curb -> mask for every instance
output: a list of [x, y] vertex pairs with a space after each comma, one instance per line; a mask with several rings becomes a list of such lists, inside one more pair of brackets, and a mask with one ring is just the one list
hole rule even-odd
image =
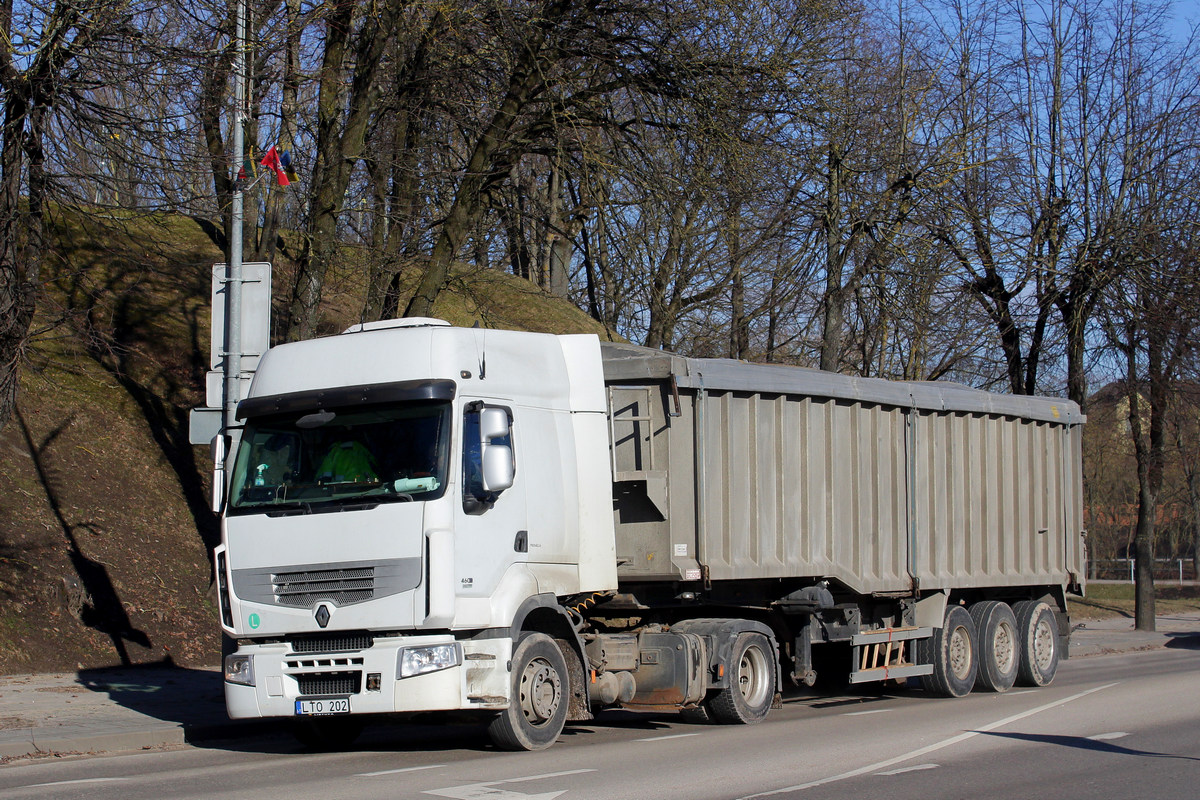
[[22, 731], [29, 735], [25, 741], [0, 742], [0, 762], [24, 758], [34, 758], [62, 755], [126, 752], [200, 743], [244, 739], [256, 736], [279, 736], [285, 733], [284, 725], [278, 720], [262, 719], [179, 726], [158, 726], [150, 728], [90, 734], [53, 734], [46, 736], [36, 735], [44, 728], [27, 728]]

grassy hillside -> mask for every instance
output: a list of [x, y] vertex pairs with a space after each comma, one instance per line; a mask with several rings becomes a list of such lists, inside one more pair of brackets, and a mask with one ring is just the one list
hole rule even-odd
[[[53, 255], [45, 266], [46, 292], [36, 323], [37, 336], [24, 369], [17, 416], [0, 435], [0, 673], [68, 670], [125, 663], [171, 662], [196, 666], [218, 662], [219, 638], [210, 596], [210, 553], [219, 527], [208, 509], [208, 448], [188, 445], [187, 410], [203, 403], [203, 378], [208, 367], [210, 266], [222, 256], [198, 223], [185, 217], [114, 219], [64, 215], [55, 220]], [[456, 324], [560, 332], [604, 332], [578, 309], [502, 272], [459, 272], [434, 313]], [[351, 249], [343, 267], [330, 276], [323, 330], [332, 333], [358, 321], [363, 274]], [[275, 298], [285, 298], [292, 270], [285, 253], [275, 268]]]

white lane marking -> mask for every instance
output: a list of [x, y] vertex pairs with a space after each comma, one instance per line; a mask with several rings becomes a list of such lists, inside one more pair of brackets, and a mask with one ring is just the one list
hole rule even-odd
[[1007, 692], [1007, 696], [1016, 696], [1035, 693], [1034, 692], [1038, 690], [1032, 689], [1023, 689], [1025, 690], [1011, 691]]
[[916, 771], [920, 771], [939, 768], [940, 765], [932, 763], [926, 763], [924, 764], [916, 765], [883, 772], [875, 773], [878, 776], [893, 776]]
[[682, 734], [666, 735], [633, 740], [640, 742], [648, 742], [661, 741], [696, 736], [701, 735], [698, 733], [686, 733]]
[[1129, 735], [1129, 733], [1120, 731], [1112, 732], [1098, 734], [1086, 737], [1088, 740], [1099, 741], [1113, 740], [1125, 737]]
[[122, 777], [97, 777], [95, 778], [89, 778], [61, 781], [30, 785], [23, 788], [41, 788], [55, 786], [60, 786], [99, 783], [118, 782], [129, 780], [128, 778]]
[[1086, 690], [1061, 700], [1055, 701], [954, 736], [944, 740], [877, 763], [836, 775], [796, 785], [745, 796], [738, 800], [747, 800], [798, 791], [840, 781], [878, 771], [953, 745], [1020, 720], [1074, 701], [1099, 691], [1116, 686], [1120, 682], [1114, 682]]
[[529, 795], [519, 792], [493, 788], [496, 784], [516, 783], [595, 772], [595, 768], [574, 770], [498, 780], [425, 791], [422, 793], [460, 800], [553, 800], [568, 790], [561, 790], [533, 795]]
[[856, 716], [890, 712], [891, 709], [872, 709], [874, 710], [869, 710], [854, 712], [849, 712], [842, 715], [844, 716]]
[[381, 771], [355, 774], [355, 777], [372, 777], [396, 774], [424, 770], [441, 768], [446, 765], [426, 765], [422, 766], [418, 766]]

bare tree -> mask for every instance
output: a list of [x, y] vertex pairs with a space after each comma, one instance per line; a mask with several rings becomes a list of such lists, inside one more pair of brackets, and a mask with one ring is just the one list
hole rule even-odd
[[82, 90], [99, 77], [99, 66], [119, 67], [123, 60], [116, 55], [134, 39], [130, 23], [139, 9], [115, 0], [49, 0], [45, 2], [20, 2], [0, 1], [0, 86], [3, 90], [3, 119], [0, 131], [0, 427], [6, 424], [15, 408], [19, 371], [37, 304], [42, 260], [45, 247], [43, 222], [50, 196], [46, 157], [47, 133], [65, 96]]
[[[308, 214], [302, 251], [291, 297], [287, 339], [308, 338], [316, 331], [326, 273], [336, 257], [338, 246], [338, 225], [351, 176], [362, 155], [368, 132], [378, 111], [382, 92], [382, 59], [394, 32], [396, 20], [404, 3], [400, 0], [390, 0], [365, 7], [351, 0], [328, 3], [323, 21], [324, 37], [316, 115], [315, 161], [309, 183]], [[436, 37], [443, 24], [441, 16], [434, 11], [421, 32], [424, 37]]]

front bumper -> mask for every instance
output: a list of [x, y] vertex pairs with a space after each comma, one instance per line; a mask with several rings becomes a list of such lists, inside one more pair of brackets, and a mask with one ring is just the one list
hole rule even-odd
[[295, 716], [298, 699], [349, 697], [351, 714], [373, 714], [449, 710], [501, 710], [509, 705], [509, 664], [513, 645], [509, 637], [459, 640], [463, 659], [457, 665], [411, 677], [397, 678], [400, 653], [406, 648], [455, 643], [454, 637], [447, 634], [379, 637], [368, 646], [357, 650], [337, 652], [298, 652], [289, 642], [242, 645], [234, 655], [251, 657], [253, 686], [225, 681], [225, 693], [228, 715], [235, 719]]

